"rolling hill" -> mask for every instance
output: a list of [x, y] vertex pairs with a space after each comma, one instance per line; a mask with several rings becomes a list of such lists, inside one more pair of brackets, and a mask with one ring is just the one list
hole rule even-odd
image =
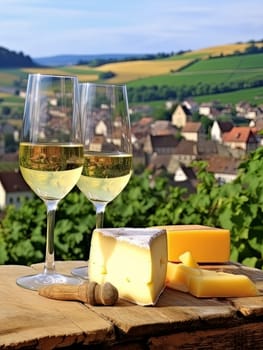
[[[110, 72], [114, 73], [114, 77], [107, 79], [107, 83], [125, 83], [144, 84], [146, 79], [150, 78], [149, 84], [151, 83], [151, 79], [155, 81], [154, 77], [162, 76], [164, 80], [171, 76], [174, 72], [185, 71], [191, 67], [197, 66], [196, 61], [200, 67], [200, 61], [205, 65], [210, 65], [213, 60], [212, 57], [224, 58], [235, 53], [243, 53], [252, 43], [240, 43], [213, 47], [195, 51], [175, 55], [165, 59], [145, 60], [131, 60], [105, 64], [94, 68], [87, 65], [76, 65], [56, 67], [37, 68], [33, 69], [29, 68], [23, 71], [27, 73], [36, 71], [45, 73], [46, 72], [54, 74], [72, 74], [77, 75], [80, 81], [99, 81], [101, 73]], [[233, 62], [231, 69], [237, 69], [237, 63]], [[257, 47], [262, 47], [263, 43], [257, 43]], [[229, 64], [227, 61], [221, 61], [223, 66], [227, 62], [228, 66]]]
[[77, 62], [84, 61], [89, 61], [95, 59], [105, 59], [122, 60], [127, 58], [128, 57], [132, 58], [132, 57], [136, 58], [145, 55], [135, 54], [93, 54], [95, 55], [90, 54], [88, 55], [60, 55], [45, 57], [41, 57], [33, 58], [33, 61], [42, 66], [48, 66], [52, 67], [63, 66], [75, 65], [79, 63]]
[[[51, 74], [70, 74], [78, 76], [80, 81], [101, 82], [117, 84], [123, 83], [127, 84], [129, 88], [135, 88], [145, 86], [162, 86], [164, 85], [173, 87], [182, 86], [197, 86], [201, 84], [208, 84], [212, 85], [221, 84], [230, 84], [241, 81], [250, 81], [263, 80], [263, 53], [251, 54], [243, 54], [251, 45], [251, 43], [241, 43], [213, 47], [179, 54], [162, 59], [146, 60], [131, 60], [105, 64], [97, 67], [91, 67], [87, 65], [77, 65], [39, 68], [41, 67], [32, 67], [16, 69], [0, 69], [0, 98], [4, 98], [2, 103], [22, 103], [24, 99], [9, 96], [6, 89], [14, 87], [14, 81], [20, 81], [20, 85], [25, 87], [27, 75], [35, 72]], [[258, 86], [255, 95], [251, 91], [251, 87], [246, 89], [242, 88], [242, 100], [245, 96], [243, 91], [247, 91], [248, 100], [256, 104], [263, 103], [263, 86]], [[101, 79], [101, 73], [113, 72], [113, 77], [106, 80]], [[253, 44], [257, 47], [262, 48], [263, 42]], [[222, 93], [212, 97], [217, 98], [224, 97]], [[238, 92], [231, 92], [232, 97], [235, 101], [234, 94]], [[208, 99], [211, 95], [202, 96]]]

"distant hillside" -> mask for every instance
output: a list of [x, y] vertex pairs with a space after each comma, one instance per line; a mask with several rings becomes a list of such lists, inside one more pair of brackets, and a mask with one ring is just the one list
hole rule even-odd
[[18, 53], [14, 51], [11, 51], [3, 47], [0, 47], [0, 68], [18, 68], [37, 67], [38, 65], [31, 58], [30, 56], [26, 55], [24, 55], [22, 51]]
[[[153, 59], [145, 59], [145, 55], [136, 54], [128, 56], [123, 54], [87, 55], [61, 55], [56, 57], [60, 60], [63, 56], [68, 64], [63, 65], [56, 63], [56, 66], [48, 66], [46, 61], [39, 62], [42, 66], [32, 67], [26, 67], [9, 70], [0, 69], [0, 96], [4, 99], [3, 103], [8, 103], [8, 97], [13, 104], [13, 96], [7, 97], [9, 90], [26, 85], [26, 78], [29, 73], [56, 74], [76, 75], [80, 82], [106, 82], [110, 84], [128, 84], [129, 98], [130, 103], [149, 102], [167, 99], [167, 93], [173, 94], [173, 100], [175, 95], [178, 99], [190, 97], [205, 101], [216, 100], [223, 100], [227, 102], [245, 100], [257, 105], [263, 104], [263, 42], [251, 42], [245, 43], [239, 43], [205, 48], [200, 50], [177, 53], [164, 58], [160, 57]], [[109, 62], [95, 66], [88, 62], [84, 65], [84, 60], [91, 61], [95, 58]], [[82, 65], [72, 65], [73, 60], [83, 61]], [[21, 99], [21, 105], [25, 102]]]
[[[132, 61], [141, 59], [145, 60], [149, 56], [154, 56], [148, 59], [157, 59], [166, 58], [159, 55], [161, 54], [143, 54], [135, 53], [131, 54], [125, 53], [111, 53], [107, 54], [62, 54], [53, 56], [41, 57], [35, 57], [32, 59], [34, 63], [41, 66], [52, 67], [61, 67], [72, 66], [76, 65], [80, 63], [89, 62], [95, 60], [108, 61], [112, 60], [112, 62], [107, 63], [113, 63], [117, 61], [128, 61], [129, 59]], [[212, 47], [205, 48], [201, 50], [191, 51], [181, 51], [177, 53], [173, 53], [175, 58], [182, 59], [205, 58], [209, 56], [230, 55], [239, 52], [244, 52], [246, 48], [252, 44], [252, 43], [262, 48], [263, 43], [261, 42], [251, 41], [246, 43], [242, 43], [230, 44]], [[167, 54], [167, 58], [173, 59], [173, 56], [171, 54]]]
[[40, 65], [54, 67], [64, 66], [75, 65], [79, 63], [81, 61], [89, 61], [97, 59], [101, 59], [106, 60], [110, 59], [115, 60], [120, 60], [128, 58], [135, 58], [145, 56], [141, 54], [88, 54], [86, 55], [59, 55], [47, 57], [44, 57], [34, 58], [34, 61]]

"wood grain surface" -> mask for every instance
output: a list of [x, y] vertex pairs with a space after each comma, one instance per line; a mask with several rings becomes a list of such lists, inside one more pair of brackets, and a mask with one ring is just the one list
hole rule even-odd
[[[20, 266], [0, 266], [0, 349], [52, 349], [65, 347], [69, 349], [93, 347], [97, 345], [99, 349], [110, 348], [115, 350], [128, 349], [225, 349], [263, 349], [263, 271], [247, 268], [237, 264], [213, 265], [204, 267], [235, 273], [244, 273], [254, 280], [260, 292], [260, 296], [247, 298], [211, 298], [199, 299], [185, 293], [166, 288], [162, 294], [156, 306], [142, 307], [120, 299], [114, 306], [93, 306], [73, 301], [61, 301], [49, 299], [42, 297], [36, 292], [24, 289], [16, 285], [16, 278], [22, 275], [31, 274], [42, 269], [44, 264], [37, 264], [32, 267]], [[85, 262], [57, 262], [57, 268], [59, 272], [69, 273], [73, 267], [84, 265]], [[240, 341], [243, 345], [239, 346]]]

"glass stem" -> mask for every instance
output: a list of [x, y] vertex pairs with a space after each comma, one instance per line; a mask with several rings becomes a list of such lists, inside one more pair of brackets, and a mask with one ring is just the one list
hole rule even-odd
[[96, 228], [102, 228], [103, 226], [104, 220], [104, 216], [105, 210], [107, 203], [102, 203], [104, 204], [98, 203], [100, 204], [96, 203], [95, 205], [96, 209]]
[[57, 206], [59, 201], [52, 200], [49, 200], [45, 201], [47, 208], [47, 227], [46, 248], [46, 253], [44, 267], [44, 273], [47, 274], [55, 273], [55, 269], [54, 248], [54, 233], [55, 221], [55, 217]]

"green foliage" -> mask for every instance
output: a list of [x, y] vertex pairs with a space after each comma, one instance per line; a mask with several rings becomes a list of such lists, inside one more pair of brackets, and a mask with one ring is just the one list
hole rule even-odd
[[1, 255], [0, 259], [1, 263], [25, 264], [43, 260], [44, 256], [44, 252], [43, 247], [45, 243], [45, 236], [41, 233], [45, 228], [45, 208], [42, 202], [38, 199], [25, 201], [24, 202], [19, 210], [12, 206], [9, 207], [3, 220], [0, 227], [0, 240], [3, 240], [5, 244], [5, 253]]
[[263, 88], [263, 76], [257, 79], [253, 78], [249, 79], [246, 76], [244, 80], [240, 80], [216, 82], [216, 83], [200, 81], [193, 85], [185, 85], [170, 87], [169, 85], [155, 86], [157, 85], [149, 86], [145, 86], [143, 85], [139, 87], [129, 87], [129, 100], [132, 102], [145, 102], [157, 100], [162, 100], [177, 99], [181, 101], [186, 98], [202, 96], [206, 95], [227, 93], [241, 90], [246, 89], [250, 89], [259, 87]]
[[[263, 148], [259, 148], [254, 152], [250, 154], [248, 159], [241, 164], [238, 177], [231, 183], [220, 186], [208, 181], [210, 174], [205, 175], [203, 168], [199, 174], [199, 181], [202, 177], [202, 181], [197, 189], [197, 193], [189, 198], [190, 202], [193, 198], [199, 200], [203, 207], [207, 208], [206, 215], [200, 223], [229, 229], [231, 233], [231, 259], [252, 266], [263, 268], [263, 224], [262, 220], [263, 196], [263, 175], [261, 170], [263, 166]], [[200, 215], [200, 210], [196, 207], [194, 211], [195, 215]], [[206, 193], [203, 198], [199, 195]], [[204, 189], [200, 193], [200, 186]]]
[[56, 259], [64, 260], [71, 259], [71, 260], [78, 259], [88, 259], [91, 233], [95, 226], [95, 211], [91, 203], [87, 200], [85, 196], [76, 189], [67, 195], [61, 202], [56, 213], [55, 242], [55, 247]]
[[115, 77], [115, 73], [111, 72], [112, 71], [109, 71], [105, 72], [100, 72], [99, 77], [102, 81], [103, 80], [109, 79]]
[[142, 175], [134, 175], [127, 187], [108, 207], [105, 217], [105, 222], [108, 226], [119, 227], [117, 226], [143, 227], [164, 224], [177, 217], [176, 211], [167, 210], [167, 206], [173, 208], [178, 207], [181, 201], [181, 196], [185, 191], [185, 190], [168, 186], [168, 180], [164, 177], [157, 177], [154, 180], [149, 172], [145, 171]]
[[[185, 224], [196, 224], [213, 226], [229, 229], [231, 233], [231, 260], [240, 262], [246, 265], [262, 268], [263, 264], [263, 162], [263, 148], [259, 148], [248, 156], [240, 166], [238, 176], [233, 182], [222, 185], [218, 185], [213, 175], [207, 171], [207, 162], [196, 162], [193, 166], [197, 169], [198, 183], [195, 193], [188, 196], [184, 188], [171, 186], [168, 177], [164, 175], [154, 178], [150, 172], [146, 171], [139, 175], [134, 175], [125, 189], [114, 201], [107, 206], [105, 216], [105, 227], [145, 227], [158, 225]], [[45, 245], [46, 215], [44, 204], [38, 199], [25, 201], [19, 210], [9, 206], [0, 227], [0, 263], [28, 264], [44, 260]], [[91, 233], [95, 226], [95, 211], [91, 203], [75, 188], [68, 196], [61, 201], [56, 215], [55, 244], [56, 260], [83, 259], [88, 258]]]
[[[19, 209], [9, 205], [0, 227], [0, 264], [8, 263], [21, 264], [31, 264], [44, 260], [46, 236], [46, 209], [44, 204], [38, 197], [30, 200], [26, 200]], [[67, 197], [63, 199], [59, 205], [56, 215], [55, 238], [54, 236], [56, 259], [60, 260], [71, 259], [85, 259], [88, 257], [90, 240], [90, 235], [95, 225], [95, 221], [94, 210], [92, 206], [82, 194], [75, 190], [70, 193]]]

